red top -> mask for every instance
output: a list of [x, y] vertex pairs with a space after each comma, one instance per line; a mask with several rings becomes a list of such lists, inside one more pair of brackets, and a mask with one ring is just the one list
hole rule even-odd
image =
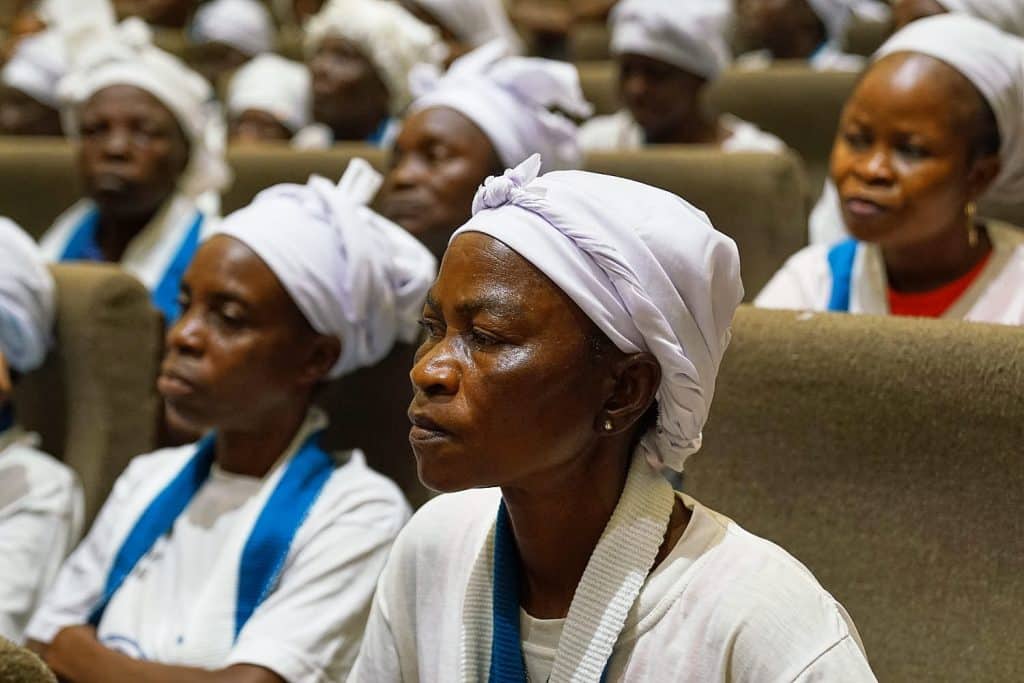
[[890, 312], [894, 315], [920, 317], [936, 318], [940, 317], [959, 299], [985, 268], [991, 257], [991, 251], [967, 273], [956, 280], [933, 290], [925, 292], [905, 293], [894, 291], [891, 287], [887, 287], [887, 295]]

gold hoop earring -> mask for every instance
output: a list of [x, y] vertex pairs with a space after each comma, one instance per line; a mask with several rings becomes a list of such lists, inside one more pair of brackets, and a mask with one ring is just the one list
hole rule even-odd
[[603, 428], [605, 432], [612, 432], [614, 429], [614, 425], [610, 419], [606, 419], [603, 424]]
[[978, 230], [975, 219], [977, 210], [976, 203], [972, 201], [967, 204], [965, 209], [968, 239], [969, 245], [972, 249], [977, 247], [979, 240]]

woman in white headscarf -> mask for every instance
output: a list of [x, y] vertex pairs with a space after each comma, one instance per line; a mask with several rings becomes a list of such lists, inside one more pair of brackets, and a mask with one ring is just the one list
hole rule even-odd
[[270, 12], [260, 0], [213, 0], [200, 6], [190, 23], [189, 36], [192, 43], [198, 47], [190, 60], [197, 70], [213, 84], [217, 85], [223, 77], [242, 66], [255, 57], [273, 50], [276, 40], [276, 30]]
[[250, 206], [226, 218], [218, 232], [203, 243], [181, 284], [182, 317], [169, 331], [158, 386], [176, 420], [205, 437], [197, 443], [137, 457], [118, 481], [86, 539], [63, 567], [55, 585], [27, 629], [34, 646], [61, 678], [78, 683], [146, 680], [315, 683], [344, 680], [358, 650], [377, 578], [394, 537], [408, 517], [408, 506], [397, 487], [368, 468], [360, 451], [329, 454], [317, 443], [328, 419], [312, 402], [319, 385], [381, 361], [398, 339], [409, 343], [418, 335], [417, 316], [437, 263], [414, 238], [365, 207], [381, 180], [365, 161], [356, 160], [338, 185], [315, 176], [305, 185], [281, 185], [260, 193]]
[[19, 42], [12, 55], [0, 72], [0, 80], [4, 87], [0, 99], [0, 135], [26, 135], [59, 136], [62, 132], [57, 88], [67, 69], [64, 46], [56, 31], [49, 30], [25, 38]]
[[584, 124], [579, 137], [586, 150], [636, 149], [649, 144], [707, 144], [729, 151], [780, 151], [786, 148], [780, 139], [732, 115], [713, 116], [706, 108], [703, 96], [709, 83], [718, 78], [731, 60], [727, 36], [731, 15], [730, 0], [704, 0], [700, 2], [668, 3], [661, 0], [622, 0], [612, 11], [610, 21], [612, 32], [611, 49], [619, 64], [619, 87], [624, 109], [612, 115], [598, 117]]
[[453, 232], [470, 217], [473, 195], [487, 176], [500, 175], [502, 169], [514, 166], [536, 153], [542, 154], [547, 170], [577, 169], [583, 160], [575, 123], [564, 114], [585, 118], [591, 111], [583, 96], [576, 68], [570, 64], [535, 58], [508, 57], [504, 41], [495, 41], [462, 57], [442, 76], [440, 69], [423, 66], [414, 71], [410, 84], [416, 97], [396, 139], [392, 154], [392, 163], [379, 202], [382, 213], [412, 232], [440, 258]]
[[473, 49], [496, 40], [504, 40], [512, 52], [519, 53], [521, 48], [519, 37], [511, 22], [503, 0], [400, 0], [403, 5], [420, 20], [438, 28], [449, 48], [449, 59], [453, 59]]
[[414, 364], [410, 435], [422, 482], [446, 494], [425, 505], [400, 535], [381, 578], [360, 656], [350, 680], [359, 682], [526, 681], [732, 681], [756, 671], [758, 680], [874, 681], [853, 625], [841, 607], [792, 556], [669, 486], [661, 470], [681, 471], [687, 457], [698, 450], [734, 312], [742, 297], [737, 249], [701, 212], [672, 194], [628, 180], [576, 171], [537, 175], [541, 162], [535, 157], [483, 185], [475, 201], [473, 218], [454, 235], [422, 315], [426, 336]]
[[894, 27], [898, 30], [919, 19], [949, 12], [965, 14], [988, 22], [1009, 33], [1024, 37], [1024, 4], [1018, 0], [894, 0], [892, 13], [894, 22]]
[[310, 74], [305, 64], [286, 59], [274, 54], [265, 54], [255, 58], [236, 72], [229, 85], [226, 104], [229, 121], [229, 138], [232, 143], [245, 142], [288, 141], [310, 121]]
[[215, 217], [200, 207], [202, 196], [223, 190], [231, 176], [224, 158], [224, 124], [210, 105], [213, 94], [210, 84], [178, 59], [151, 45], [149, 28], [135, 18], [116, 26], [91, 19], [75, 33], [69, 56], [74, 68], [60, 85], [68, 131], [77, 144], [79, 172], [86, 197], [61, 214], [40, 242], [45, 255], [53, 261], [87, 260], [118, 263], [150, 289], [154, 304], [170, 323], [176, 318], [178, 284], [200, 241]]
[[758, 296], [756, 304], [767, 307], [950, 318], [1024, 325], [1024, 231], [997, 221], [977, 217], [978, 202], [1019, 203], [1024, 195], [1024, 41], [978, 19], [951, 14], [922, 19], [907, 26], [882, 46], [845, 107], [831, 161], [834, 221], [818, 234], [834, 235], [794, 255]]
[[409, 73], [419, 63], [440, 65], [448, 52], [438, 30], [420, 21], [396, 3], [383, 0], [332, 0], [306, 24], [306, 55], [312, 78], [312, 111], [314, 123], [299, 132], [295, 140], [296, 147], [321, 149], [339, 141], [362, 141], [381, 146], [390, 144], [398, 120], [412, 99], [409, 87]]
[[0, 636], [20, 643], [29, 618], [56, 576], [61, 563], [79, 539], [83, 521], [83, 497], [76, 476], [69, 468], [37, 449], [38, 438], [17, 425], [15, 409], [15, 388], [18, 376], [31, 371], [41, 365], [51, 345], [55, 310], [54, 282], [34, 242], [11, 221], [0, 217], [0, 392], [0, 536], [3, 540], [3, 550], [0, 554]]

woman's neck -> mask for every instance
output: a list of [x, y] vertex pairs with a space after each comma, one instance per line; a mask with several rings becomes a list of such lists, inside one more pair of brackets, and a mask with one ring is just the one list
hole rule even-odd
[[665, 140], [650, 140], [649, 142], [664, 144], [718, 144], [728, 137], [728, 132], [722, 127], [717, 119], [711, 118], [703, 113], [684, 120]]
[[309, 409], [309, 401], [294, 403], [271, 412], [254, 427], [247, 429], [232, 428], [219, 430], [217, 434], [215, 460], [223, 470], [236, 474], [261, 478], [266, 475], [292, 442], [303, 424]]
[[927, 242], [904, 246], [881, 246], [889, 285], [895, 291], [912, 293], [930, 291], [955, 281], [970, 272], [993, 249], [990, 237], [982, 225], [977, 227], [976, 240], [973, 244], [965, 223], [958, 224]]
[[161, 209], [159, 207], [154, 210], [138, 214], [114, 214], [99, 208], [99, 218], [96, 236], [98, 246], [107, 262], [116, 263], [120, 261], [132, 240], [143, 231]]

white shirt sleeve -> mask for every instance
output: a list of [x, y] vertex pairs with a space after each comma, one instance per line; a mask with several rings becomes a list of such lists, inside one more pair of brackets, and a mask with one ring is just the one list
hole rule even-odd
[[402, 681], [401, 663], [386, 601], [386, 592], [380, 589], [376, 594], [357, 660], [348, 679], [348, 683], [398, 683]]
[[877, 681], [863, 653], [852, 636], [848, 636], [838, 642], [815, 660], [794, 679], [793, 683], [870, 683]]
[[753, 302], [756, 307], [772, 309], [823, 311], [827, 309], [831, 288], [831, 272], [828, 265], [827, 246], [814, 245], [794, 254], [763, 288]]

